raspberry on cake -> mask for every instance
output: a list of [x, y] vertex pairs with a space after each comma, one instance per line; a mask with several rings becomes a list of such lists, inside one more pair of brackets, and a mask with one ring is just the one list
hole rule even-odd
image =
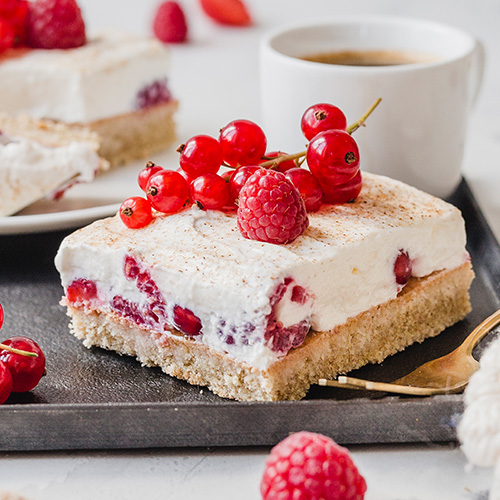
[[88, 182], [93, 180], [97, 172], [108, 169], [108, 163], [97, 155], [100, 143], [98, 135], [84, 128], [69, 127], [61, 123], [34, 119], [23, 116], [13, 117], [0, 113], [0, 216], [11, 215], [43, 197], [51, 195], [59, 197], [70, 186], [77, 182]]
[[71, 330], [88, 347], [95, 345], [137, 357], [143, 365], [160, 366], [166, 373], [199, 385], [205, 385], [220, 396], [246, 400], [300, 399], [319, 378], [330, 378], [370, 363], [377, 363], [412, 344], [434, 336], [465, 317], [471, 308], [468, 291], [473, 275], [465, 243], [464, 223], [458, 208], [394, 180], [366, 173], [361, 193], [353, 203], [326, 205], [309, 215], [309, 228], [291, 244], [279, 245], [247, 239], [238, 231], [235, 212], [204, 211], [194, 206], [169, 216], [156, 215], [150, 224], [140, 229], [127, 229], [118, 216], [95, 222], [65, 238], [55, 258], [65, 292], [64, 302], [72, 319]]
[[58, 49], [46, 49], [14, 48], [0, 54], [0, 92], [4, 97], [1, 111], [14, 115], [24, 114], [36, 118], [43, 118], [78, 127], [84, 126], [99, 135], [100, 143], [99, 154], [108, 160], [111, 165], [117, 165], [148, 156], [169, 146], [175, 139], [175, 129], [173, 115], [177, 107], [177, 102], [172, 96], [167, 83], [167, 73], [170, 61], [168, 48], [156, 39], [114, 31], [108, 31], [89, 37], [86, 43], [76, 48]]

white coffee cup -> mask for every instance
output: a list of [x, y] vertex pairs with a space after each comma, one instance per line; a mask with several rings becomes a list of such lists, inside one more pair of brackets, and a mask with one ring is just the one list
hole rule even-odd
[[[484, 51], [481, 44], [469, 34], [450, 26], [408, 18], [376, 17], [355, 17], [284, 27], [272, 32], [262, 40], [260, 51], [262, 122], [271, 149], [294, 153], [304, 148], [306, 141], [299, 126], [302, 114], [311, 105], [322, 102], [334, 104], [343, 110], [349, 123], [356, 122], [377, 98], [382, 98], [381, 103], [354, 136], [359, 145], [362, 170], [390, 176], [441, 197], [449, 196], [460, 182], [465, 140], [469, 115], [480, 88], [484, 66]], [[424, 56], [417, 62], [393, 65], [357, 66], [312, 62], [301, 58], [311, 55], [345, 50], [354, 51], [396, 51], [411, 56]]]

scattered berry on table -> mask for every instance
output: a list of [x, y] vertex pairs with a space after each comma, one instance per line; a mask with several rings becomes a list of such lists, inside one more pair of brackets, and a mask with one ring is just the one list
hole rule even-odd
[[144, 198], [136, 196], [129, 198], [122, 203], [119, 210], [119, 213], [122, 220], [127, 227], [135, 229], [147, 226], [152, 220], [153, 216], [150, 202]]
[[0, 303], [0, 328], [2, 327], [4, 319], [4, 315], [3, 308]]
[[153, 22], [153, 33], [159, 40], [165, 43], [178, 43], [185, 42], [188, 37], [188, 26], [184, 12], [180, 4], [175, 1], [165, 1], [159, 5], [155, 14]]
[[277, 499], [290, 500], [297, 499], [320, 500], [363, 500], [367, 488], [366, 483], [353, 461], [347, 449], [338, 445], [330, 437], [310, 432], [302, 431], [291, 435], [276, 445], [271, 451], [267, 460], [260, 487], [262, 500], [273, 500]]
[[48, 49], [63, 49], [79, 47], [86, 43], [86, 38], [85, 25], [80, 8], [75, 0], [34, 0], [29, 3], [29, 9], [27, 19], [27, 36], [29, 47]]
[[12, 391], [13, 381], [10, 371], [7, 366], [4, 362], [0, 361], [0, 404], [3, 404], [9, 397]]
[[260, 169], [249, 178], [240, 191], [237, 214], [237, 224], [243, 236], [249, 239], [278, 244], [283, 244], [292, 242], [306, 230], [309, 224], [305, 206], [299, 192], [283, 173], [265, 169]]
[[252, 24], [252, 19], [248, 10], [245, 4], [242, 0], [200, 0], [200, 4], [205, 13], [211, 18], [220, 24], [236, 26], [248, 26]]
[[31, 390], [37, 385], [44, 373], [46, 360], [43, 352], [39, 345], [33, 340], [26, 337], [16, 336], [5, 340], [2, 344], [9, 347], [29, 352], [36, 353], [37, 357], [28, 356], [12, 352], [5, 349], [0, 351], [0, 361], [7, 367], [11, 374], [12, 378], [12, 392], [25, 392]]

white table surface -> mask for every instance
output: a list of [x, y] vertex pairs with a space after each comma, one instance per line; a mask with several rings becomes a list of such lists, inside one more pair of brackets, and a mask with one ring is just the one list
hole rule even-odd
[[[500, 238], [500, 198], [497, 194], [500, 184], [500, 121], [496, 119], [500, 112], [500, 71], [496, 59], [500, 49], [500, 3], [493, 0], [419, 0], [352, 0], [343, 2], [331, 0], [246, 0], [256, 22], [252, 28], [225, 28], [217, 26], [201, 13], [196, 0], [183, 0], [190, 26], [190, 42], [172, 47], [171, 87], [181, 103], [178, 118], [179, 139], [184, 140], [198, 133], [216, 134], [220, 127], [235, 118], [260, 119], [257, 46], [261, 34], [285, 22], [349, 14], [405, 15], [445, 22], [467, 30], [482, 40], [487, 49], [488, 63], [483, 89], [471, 120], [463, 170], [496, 236]], [[258, 499], [260, 481], [268, 448], [248, 449], [195, 449], [30, 453], [0, 453], [0, 491], [16, 493], [29, 500], [150, 498], [155, 499]], [[471, 467], [457, 444], [426, 443], [417, 445], [361, 446], [349, 447], [368, 484], [367, 500], [486, 500], [492, 476], [492, 469]], [[148, 34], [157, 0], [79, 0], [90, 30], [111, 27], [121, 27]]]

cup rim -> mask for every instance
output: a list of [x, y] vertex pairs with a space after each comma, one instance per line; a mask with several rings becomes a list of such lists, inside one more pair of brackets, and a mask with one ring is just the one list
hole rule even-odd
[[[393, 72], [415, 70], [424, 67], [433, 67], [445, 65], [468, 56], [473, 52], [477, 44], [476, 38], [468, 32], [457, 27], [443, 23], [425, 19], [401, 16], [367, 15], [369, 16], [341, 16], [329, 19], [320, 19], [304, 21], [296, 21], [278, 26], [271, 30], [262, 37], [260, 45], [262, 51], [267, 50], [279, 57], [298, 64], [316, 68], [317, 70], [332, 71], [342, 68], [351, 71], [371, 73], [389, 71]], [[298, 30], [311, 29], [330, 26], [363, 25], [401, 25], [402, 23], [410, 26], [417, 26], [426, 29], [438, 30], [461, 38], [464, 42], [465, 47], [460, 53], [440, 58], [434, 61], [416, 62], [405, 64], [386, 66], [356, 66], [334, 65], [313, 61], [305, 60], [286, 53], [273, 46], [273, 42], [279, 37]]]

